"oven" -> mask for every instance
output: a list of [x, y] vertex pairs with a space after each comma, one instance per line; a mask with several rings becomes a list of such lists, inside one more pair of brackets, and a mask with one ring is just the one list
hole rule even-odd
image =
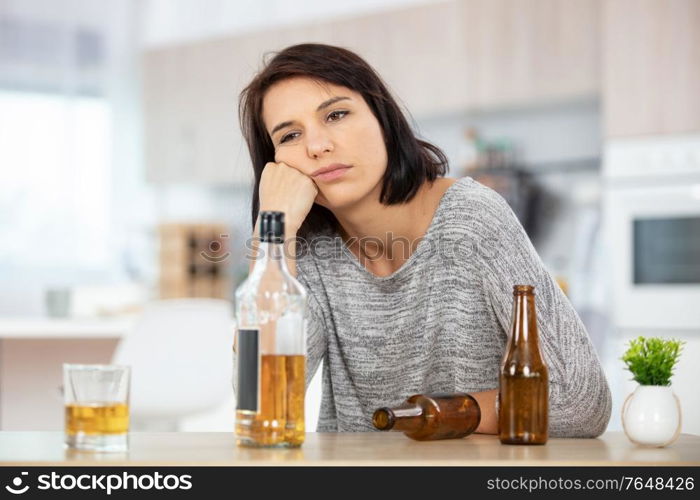
[[604, 205], [606, 242], [609, 256], [613, 295], [613, 315], [616, 326], [623, 329], [700, 330], [700, 136], [686, 136], [621, 140], [609, 143], [604, 164]]

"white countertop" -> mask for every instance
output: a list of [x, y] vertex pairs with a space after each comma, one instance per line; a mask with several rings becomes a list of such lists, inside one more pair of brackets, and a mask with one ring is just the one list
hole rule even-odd
[[114, 316], [116, 317], [74, 318], [0, 318], [0, 339], [22, 339], [85, 338], [120, 338], [128, 333], [136, 320], [136, 316]]
[[[122, 315], [124, 316], [102, 317], [47, 318], [37, 317], [33, 318], [9, 317], [0, 318], [0, 339], [73, 339], [87, 338], [98, 339], [103, 338], [120, 339], [129, 333], [137, 320], [139, 315]], [[235, 328], [235, 320], [231, 318], [232, 324]]]

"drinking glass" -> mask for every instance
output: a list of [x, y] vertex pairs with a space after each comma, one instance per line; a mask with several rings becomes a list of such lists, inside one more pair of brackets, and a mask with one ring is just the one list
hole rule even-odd
[[68, 447], [81, 450], [104, 452], [122, 452], [128, 450], [129, 402], [130, 370], [128, 366], [89, 364], [63, 364], [64, 384], [65, 418], [65, 442]]

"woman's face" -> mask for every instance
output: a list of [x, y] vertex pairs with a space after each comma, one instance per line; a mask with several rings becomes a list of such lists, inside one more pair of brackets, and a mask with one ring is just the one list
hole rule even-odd
[[[313, 179], [319, 191], [315, 202], [332, 210], [350, 206], [369, 196], [377, 196], [381, 189], [383, 176], [387, 166], [387, 154], [381, 128], [376, 118], [360, 94], [345, 87], [300, 77], [279, 81], [269, 88], [263, 99], [263, 120], [275, 149], [275, 162], [283, 162]], [[319, 169], [340, 164], [351, 167], [323, 175], [317, 173]]]

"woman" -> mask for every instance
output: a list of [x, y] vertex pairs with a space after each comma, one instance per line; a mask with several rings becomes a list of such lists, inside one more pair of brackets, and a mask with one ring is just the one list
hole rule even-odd
[[478, 401], [482, 416], [477, 432], [497, 434], [497, 397], [500, 366], [510, 328], [513, 284], [535, 284], [541, 346], [550, 374], [550, 436], [593, 437], [605, 431], [611, 411], [611, 397], [605, 376], [584, 327], [565, 296], [542, 265], [525, 232], [504, 200], [495, 192], [469, 178], [446, 179], [447, 159], [437, 147], [417, 139], [383, 82], [366, 62], [349, 50], [320, 44], [301, 44], [277, 53], [241, 94], [241, 126], [251, 154], [255, 176], [252, 213], [254, 224], [260, 210], [285, 211], [288, 242], [298, 235], [305, 244], [288, 247], [288, 266], [309, 292], [309, 328], [307, 334], [307, 382], [323, 358], [323, 396], [318, 431], [372, 431], [371, 417], [375, 408], [396, 405], [412, 394], [438, 392], [469, 392]]

